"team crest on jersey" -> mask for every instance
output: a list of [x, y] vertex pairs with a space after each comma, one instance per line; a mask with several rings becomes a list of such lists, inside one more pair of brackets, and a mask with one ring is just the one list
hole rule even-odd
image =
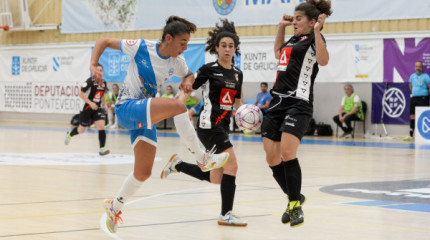
[[302, 36], [300, 40], [301, 41], [305, 40], [309, 37], [307, 36]]
[[212, 0], [215, 10], [221, 15], [226, 15], [230, 14], [233, 10], [236, 4], [237, 0]]
[[130, 46], [134, 46], [137, 42], [139, 40], [126, 40], [126, 44]]
[[143, 125], [140, 121], [138, 124], [138, 128], [140, 129], [143, 128]]
[[236, 72], [234, 75], [237, 82], [239, 82], [239, 78], [237, 77], [239, 76]]

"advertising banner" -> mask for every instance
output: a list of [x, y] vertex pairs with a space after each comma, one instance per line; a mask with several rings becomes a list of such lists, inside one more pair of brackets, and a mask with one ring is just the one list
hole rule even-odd
[[410, 122], [409, 110], [410, 104], [410, 97], [411, 93], [408, 83], [372, 83], [372, 108], [371, 119], [372, 123], [376, 124], [381, 123], [381, 117], [383, 114], [383, 124], [409, 124]]
[[[195, 23], [198, 28], [214, 27], [219, 18], [227, 18], [235, 22], [235, 26], [276, 25], [284, 14], [294, 15], [294, 8], [305, 0], [180, 0], [117, 0], [113, 1], [99, 0], [62, 0], [62, 20], [61, 33], [80, 33], [147, 30], [162, 29], [167, 18], [172, 15], [178, 15]], [[407, 19], [429, 18], [430, 6], [427, 0], [415, 0], [413, 4], [407, 4], [402, 0], [381, 1], [367, 0], [332, 0], [333, 14], [326, 21], [331, 22], [365, 21], [374, 20]]]

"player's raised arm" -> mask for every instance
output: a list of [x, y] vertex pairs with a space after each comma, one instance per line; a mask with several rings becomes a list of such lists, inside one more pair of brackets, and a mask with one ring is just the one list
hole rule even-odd
[[108, 38], [101, 38], [96, 41], [92, 54], [90, 64], [90, 71], [98, 84], [103, 84], [103, 80], [102, 75], [97, 70], [97, 65], [100, 57], [104, 51], [107, 47], [118, 50], [120, 49], [120, 39]]

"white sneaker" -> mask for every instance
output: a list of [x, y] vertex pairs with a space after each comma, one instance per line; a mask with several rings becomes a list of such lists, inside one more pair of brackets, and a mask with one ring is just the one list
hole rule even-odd
[[118, 125], [116, 124], [114, 124], [108, 127], [111, 129], [118, 129]]
[[203, 163], [197, 162], [197, 164], [201, 169], [203, 172], [207, 172], [217, 168], [222, 168], [226, 164], [229, 159], [229, 153], [225, 152], [223, 152], [219, 154], [214, 154], [215, 150], [216, 150], [214, 145], [211, 151], [205, 153], [203, 159]]
[[232, 213], [232, 211], [228, 211], [224, 216], [220, 215], [218, 219], [218, 223], [219, 225], [232, 226], [240, 226], [244, 227], [247, 226], [248, 223], [246, 221], [242, 220], [237, 216]]
[[108, 155], [110, 152], [110, 150], [104, 148], [100, 148], [99, 153], [100, 156]]
[[176, 165], [182, 162], [184, 162], [176, 155], [178, 154], [174, 154], [166, 164], [163, 169], [161, 173], [160, 179], [166, 179], [168, 175], [173, 174], [171, 173], [176, 173], [178, 172], [175, 168]]
[[112, 205], [114, 200], [112, 199], [105, 199], [104, 202], [104, 207], [107, 215], [106, 224], [106, 225], [108, 229], [111, 233], [115, 233], [117, 230], [117, 226], [118, 222], [122, 224], [123, 222], [122, 218], [119, 216], [123, 213], [120, 211], [117, 213], [113, 210]]
[[66, 133], [65, 142], [64, 140], [65, 145], [68, 145], [69, 144], [72, 137], [70, 134], [70, 132], [68, 132]]

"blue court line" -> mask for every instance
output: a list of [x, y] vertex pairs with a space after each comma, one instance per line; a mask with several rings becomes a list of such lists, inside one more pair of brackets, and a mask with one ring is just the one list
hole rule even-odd
[[426, 212], [430, 213], [430, 204], [407, 203], [401, 202], [381, 201], [374, 200], [370, 201], [349, 202], [341, 203], [347, 205], [364, 206], [370, 206], [389, 209], [393, 209], [410, 211], [419, 212]]
[[[302, 139], [301, 143], [309, 145], [316, 145], [339, 146], [350, 146], [378, 148], [406, 149], [411, 149], [430, 150], [430, 145], [416, 145], [413, 143], [401, 143], [379, 142], [346, 141], [329, 140], [311, 139]], [[71, 129], [69, 128], [43, 127], [25, 126], [4, 126], [0, 125], [0, 129], [15, 130], [42, 131], [61, 132], [65, 132]], [[242, 134], [240, 135], [230, 135], [230, 140], [234, 141], [251, 142], [262, 142], [262, 138], [259, 136], [251, 136]], [[176, 133], [157, 131], [157, 136], [162, 137], [179, 138], [178, 134]], [[128, 131], [124, 130], [106, 130], [106, 133], [116, 135], [129, 135]], [[97, 133], [97, 130], [89, 128], [86, 132], [92, 134]]]

